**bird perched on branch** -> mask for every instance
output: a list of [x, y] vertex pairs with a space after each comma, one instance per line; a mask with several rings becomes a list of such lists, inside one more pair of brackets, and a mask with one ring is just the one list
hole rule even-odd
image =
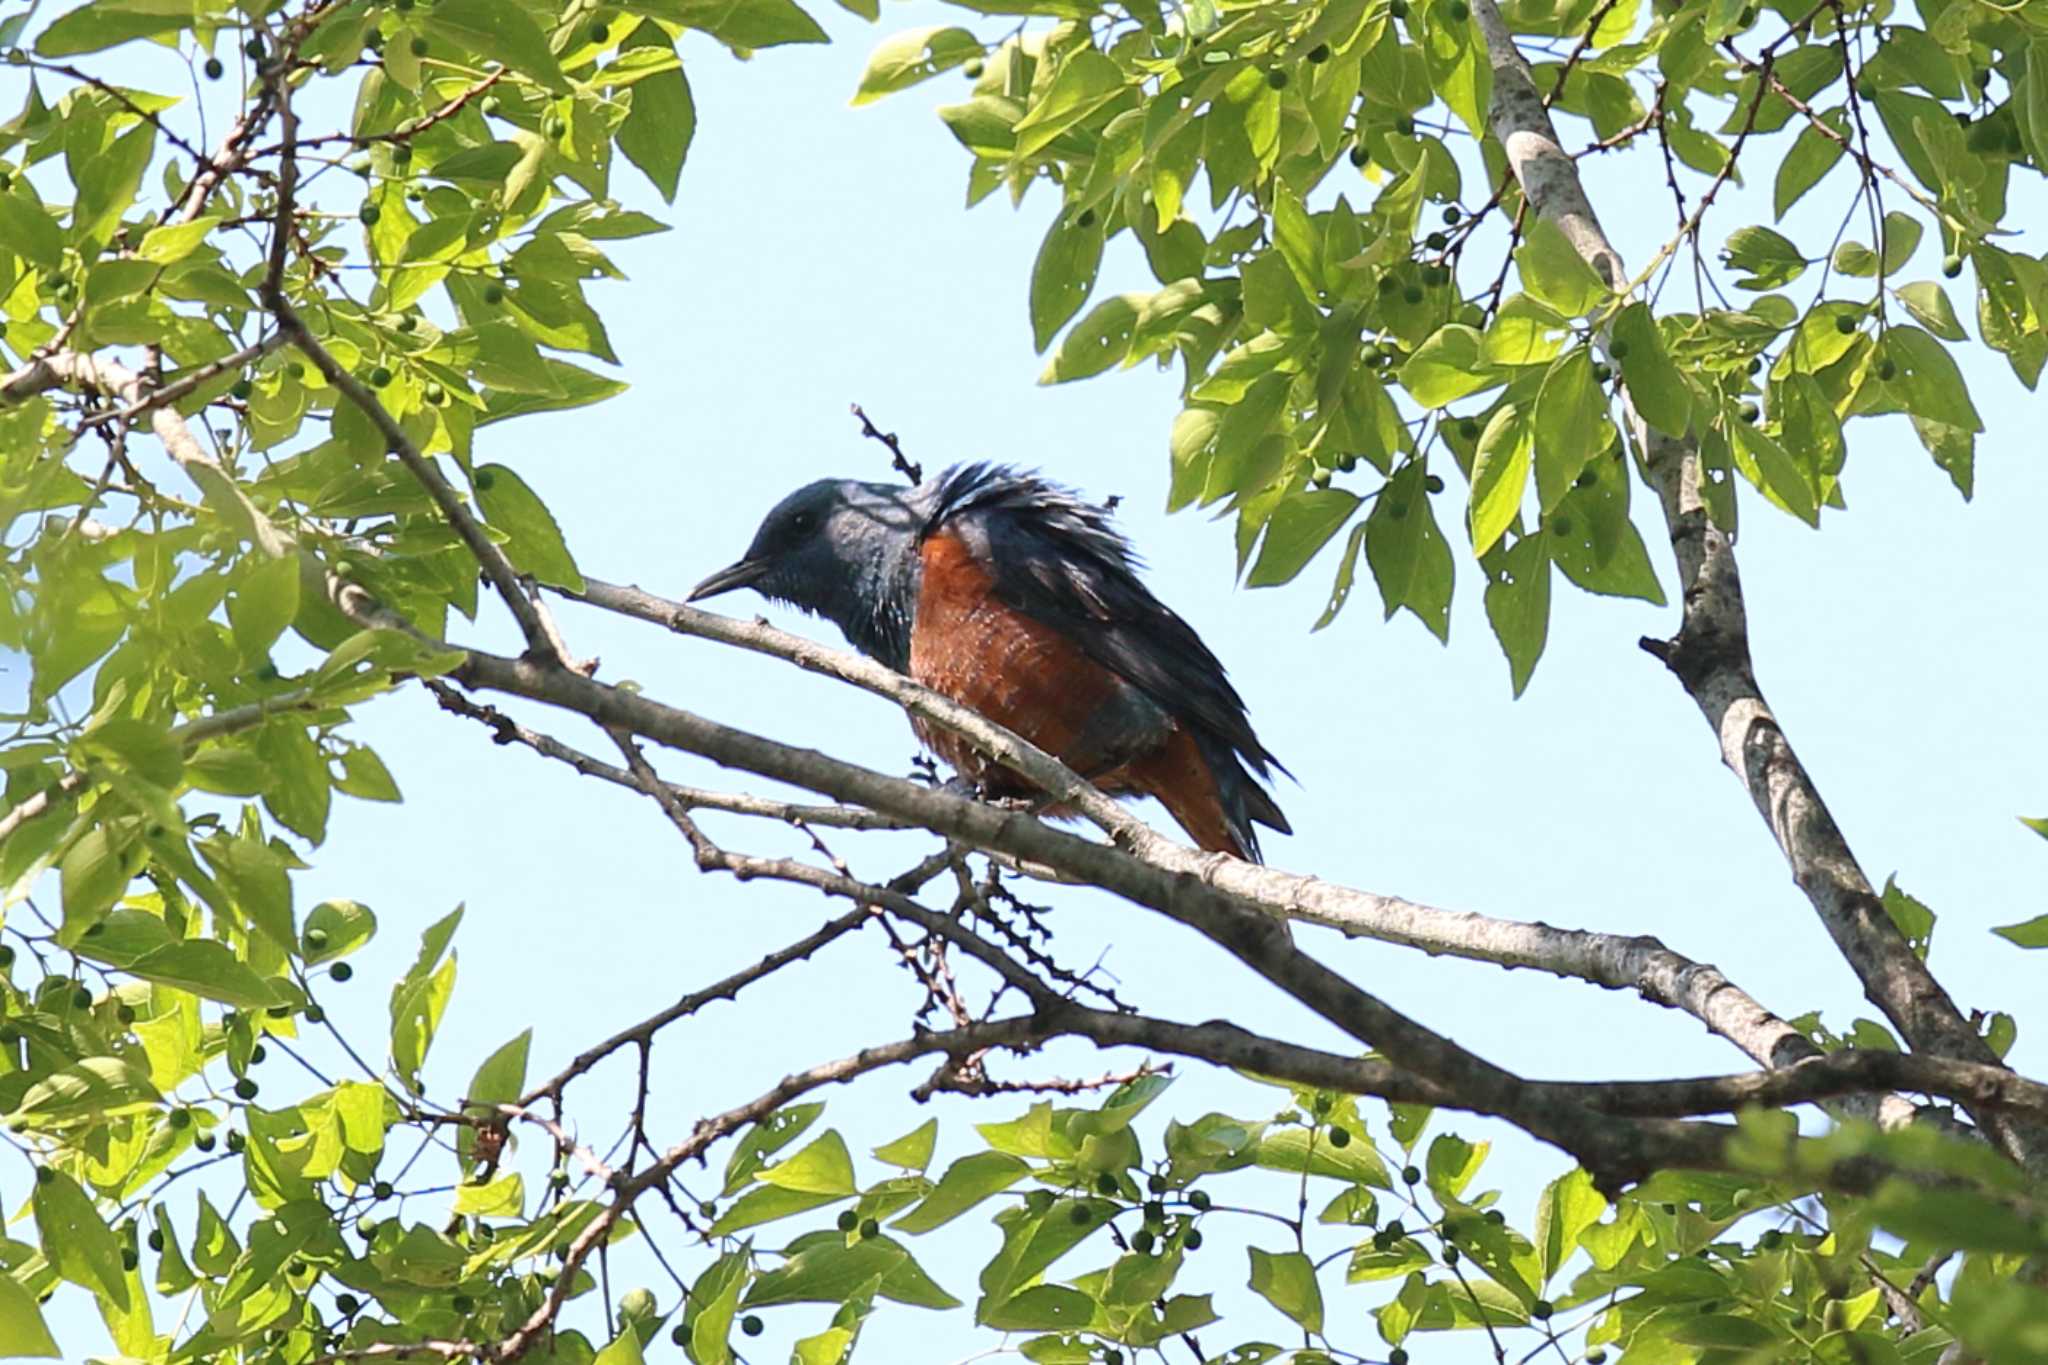
[[[911, 487], [824, 479], [790, 494], [766, 516], [744, 557], [696, 586], [691, 602], [744, 586], [835, 622], [857, 649], [1023, 736], [1108, 792], [1155, 796], [1201, 848], [1259, 860], [1255, 823], [1290, 833], [1285, 817], [1258, 780], [1283, 769], [1257, 738], [1221, 664], [1187, 624], [1139, 581], [1134, 553], [1105, 510], [1031, 473], [970, 463]], [[959, 737], [912, 721], [922, 741], [990, 796], [1035, 795], [1024, 779], [985, 760]]]

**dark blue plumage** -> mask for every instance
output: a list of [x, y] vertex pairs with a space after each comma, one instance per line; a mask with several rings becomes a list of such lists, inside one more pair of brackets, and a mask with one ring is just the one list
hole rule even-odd
[[[1198, 751], [1229, 839], [1214, 841], [1256, 860], [1255, 822], [1286, 832], [1286, 819], [1255, 778], [1284, 770], [1259, 741], [1221, 664], [1190, 627], [1144, 587], [1135, 555], [1104, 509], [1034, 474], [980, 463], [955, 467], [914, 487], [835, 480], [818, 481], [792, 494], [767, 515], [744, 559], [703, 582], [692, 599], [743, 586], [833, 620], [857, 648], [902, 672], [934, 674], [927, 679], [1022, 733], [1030, 716], [995, 713], [999, 708], [1080, 705], [1087, 709], [1045, 746], [1090, 778], [1124, 774], [1120, 788], [1160, 795], [1194, 834], [1189, 817], [1141, 766], [1184, 732]], [[943, 564], [964, 566], [995, 605], [968, 619], [986, 631], [990, 612], [1007, 612], [1036, 640], [999, 657], [1061, 671], [1057, 677], [994, 679], [997, 689], [943, 685], [930, 663], [935, 643], [916, 634], [944, 628], [925, 579], [937, 541], [959, 546]], [[1046, 641], [1063, 642], [1100, 669], [1059, 663]], [[1026, 699], [993, 705], [996, 695]]]

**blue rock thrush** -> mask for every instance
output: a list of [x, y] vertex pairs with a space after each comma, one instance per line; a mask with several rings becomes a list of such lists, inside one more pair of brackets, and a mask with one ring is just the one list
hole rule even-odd
[[[1193, 630], [1140, 582], [1134, 553], [1105, 510], [1038, 476], [999, 466], [969, 463], [912, 487], [843, 480], [819, 480], [789, 495], [767, 515], [744, 557], [694, 588], [692, 602], [744, 586], [833, 621], [857, 649], [1018, 733], [1110, 793], [1155, 796], [1201, 848], [1259, 861], [1255, 823], [1290, 833], [1286, 818], [1257, 779], [1284, 769], [1259, 741], [1222, 666]], [[1020, 777], [983, 759], [962, 739], [913, 722], [921, 740], [989, 796], [1036, 795]]]

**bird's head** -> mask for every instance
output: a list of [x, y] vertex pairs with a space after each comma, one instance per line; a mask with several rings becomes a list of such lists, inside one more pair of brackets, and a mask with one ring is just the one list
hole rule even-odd
[[691, 591], [687, 600], [694, 602], [742, 587], [835, 621], [857, 646], [900, 667], [896, 620], [914, 609], [916, 544], [930, 511], [925, 490], [847, 480], [820, 480], [793, 492], [766, 515], [743, 558], [711, 575]]

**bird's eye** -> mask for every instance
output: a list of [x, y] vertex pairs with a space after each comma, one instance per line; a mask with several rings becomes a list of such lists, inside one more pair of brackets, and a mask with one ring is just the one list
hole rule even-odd
[[814, 528], [817, 519], [815, 513], [809, 510], [803, 510], [792, 516], [788, 524], [789, 530], [792, 535], [806, 535]]

